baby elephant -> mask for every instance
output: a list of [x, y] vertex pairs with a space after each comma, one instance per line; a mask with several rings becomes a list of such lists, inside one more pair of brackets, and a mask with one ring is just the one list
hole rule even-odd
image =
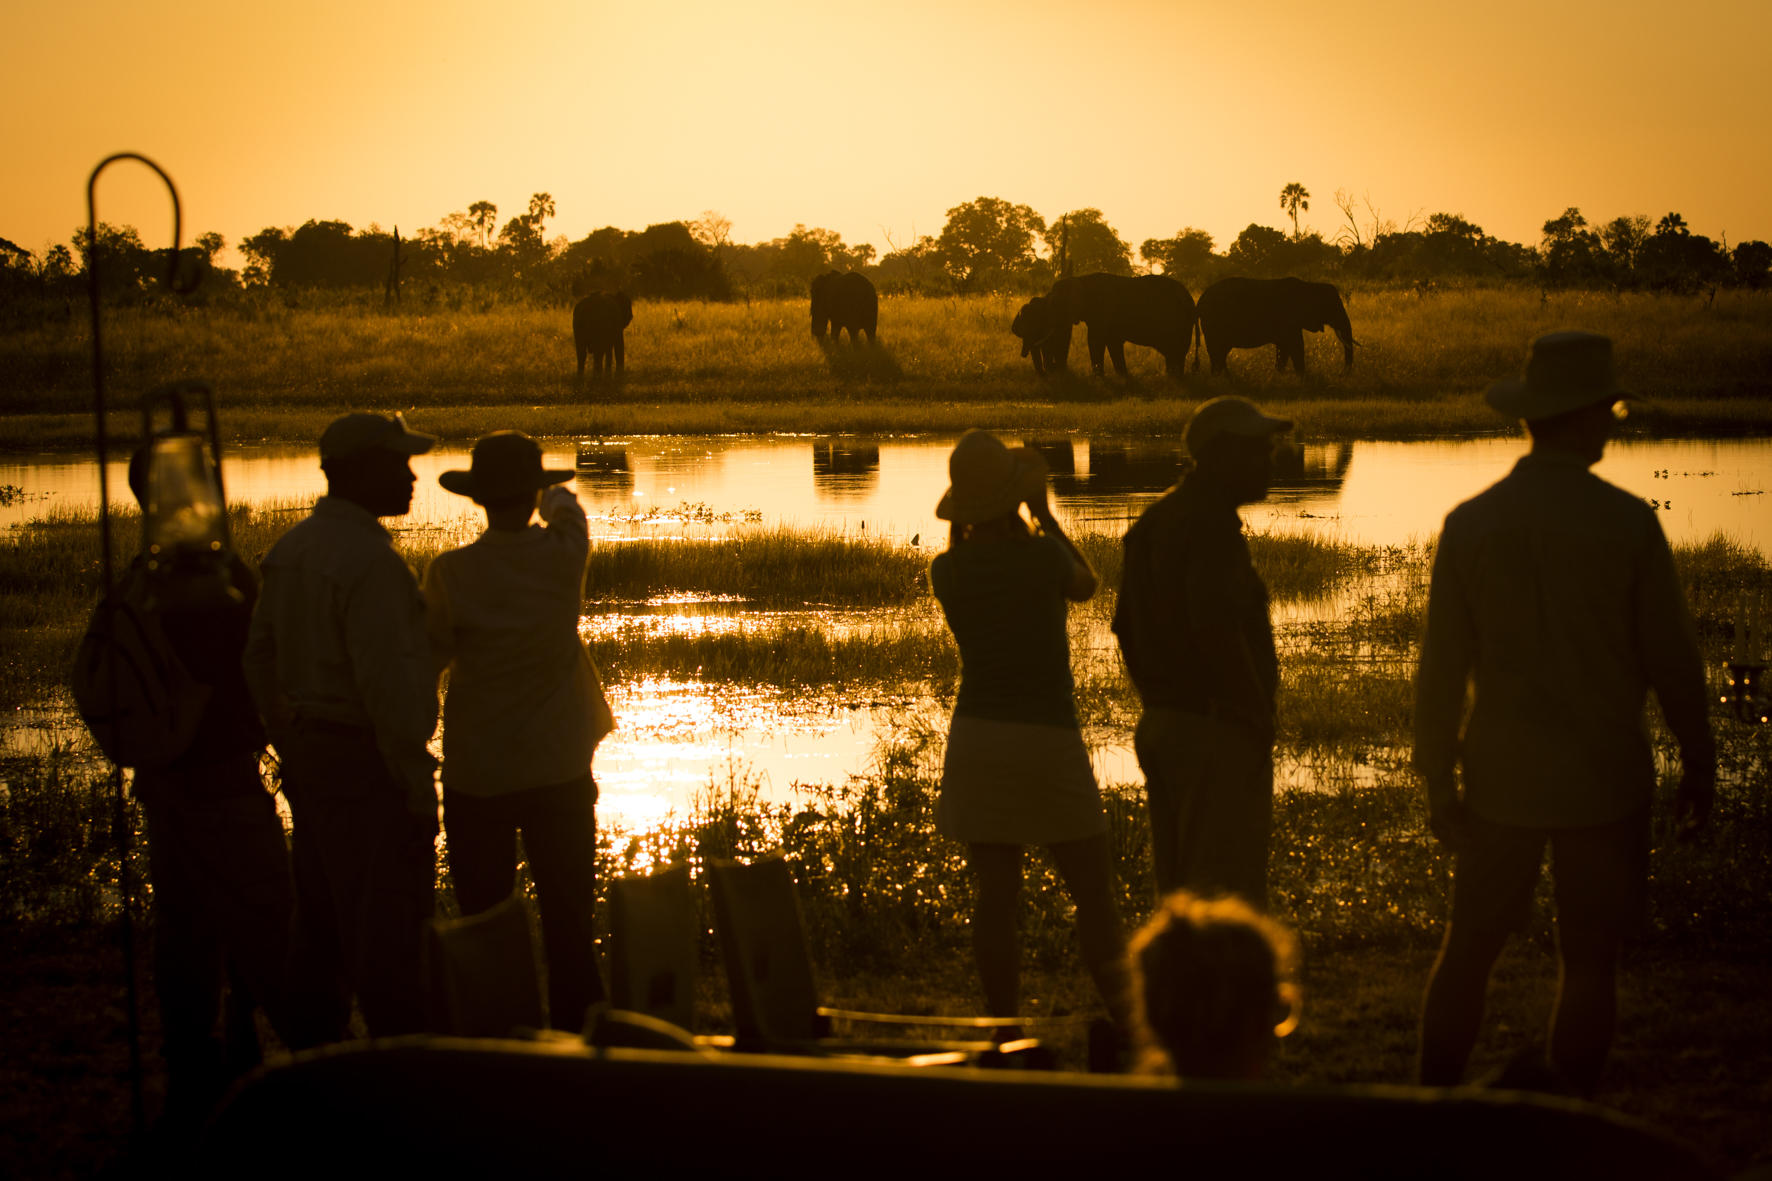
[[573, 311], [573, 332], [577, 356], [579, 382], [583, 383], [587, 353], [593, 356], [595, 375], [600, 376], [608, 369], [614, 372], [623, 372], [625, 361], [623, 331], [632, 320], [632, 306], [630, 298], [621, 293], [599, 292], [585, 297], [576, 304]]

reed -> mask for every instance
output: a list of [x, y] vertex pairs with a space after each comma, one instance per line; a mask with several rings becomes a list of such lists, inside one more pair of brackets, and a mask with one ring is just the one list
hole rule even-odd
[[587, 595], [597, 603], [642, 600], [671, 594], [714, 595], [736, 598], [758, 607], [853, 606], [898, 606], [927, 594], [927, 565], [933, 553], [900, 543], [826, 529], [773, 526], [738, 530], [726, 536], [703, 540], [636, 538], [594, 546], [586, 579]]

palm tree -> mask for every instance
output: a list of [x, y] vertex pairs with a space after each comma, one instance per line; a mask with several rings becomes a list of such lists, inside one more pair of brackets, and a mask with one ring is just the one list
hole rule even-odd
[[495, 223], [498, 207], [492, 202], [481, 200], [470, 205], [467, 212], [471, 223], [477, 230], [481, 248], [485, 248], [490, 229]]
[[1300, 182], [1289, 182], [1281, 191], [1279, 197], [1280, 207], [1290, 215], [1294, 226], [1293, 239], [1299, 238], [1298, 215], [1300, 211], [1308, 211], [1310, 194]]

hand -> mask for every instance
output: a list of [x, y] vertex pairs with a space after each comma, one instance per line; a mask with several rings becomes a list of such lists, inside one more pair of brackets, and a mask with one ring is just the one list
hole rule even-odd
[[1049, 466], [1039, 452], [1027, 447], [1015, 449], [1014, 455], [1021, 467], [1022, 484], [1019, 490], [1022, 499], [1037, 516], [1046, 506]]
[[1707, 826], [1715, 798], [1715, 764], [1706, 764], [1685, 769], [1676, 794], [1675, 809], [1675, 837], [1682, 841], [1692, 839]]
[[1465, 805], [1460, 800], [1437, 805], [1430, 804], [1429, 828], [1436, 840], [1456, 853], [1465, 842], [1468, 832], [1468, 813]]
[[540, 502], [540, 510], [543, 517], [548, 517], [550, 512], [558, 508], [577, 504], [576, 494], [565, 483], [551, 485], [544, 490]]

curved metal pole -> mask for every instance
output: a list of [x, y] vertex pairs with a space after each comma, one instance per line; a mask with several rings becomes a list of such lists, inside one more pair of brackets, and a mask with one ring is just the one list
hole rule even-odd
[[[112, 602], [114, 571], [108, 495], [106, 406], [102, 339], [101, 294], [98, 271], [100, 249], [96, 211], [96, 186], [101, 173], [114, 162], [133, 159], [152, 169], [166, 185], [173, 205], [173, 231], [169, 259], [168, 285], [179, 291], [177, 275], [181, 209], [176, 186], [164, 169], [146, 156], [128, 151], [106, 157], [93, 170], [87, 183], [88, 235], [86, 260], [91, 318], [95, 431], [100, 501], [101, 563], [104, 602]], [[119, 856], [119, 889], [123, 910], [122, 945], [125, 972], [133, 1128], [138, 1140], [145, 1131], [139, 1004], [137, 991], [132, 907], [135, 893], [130, 864], [131, 842], [121, 766], [113, 765], [113, 828]], [[111, 701], [117, 700], [116, 667], [111, 661]]]

